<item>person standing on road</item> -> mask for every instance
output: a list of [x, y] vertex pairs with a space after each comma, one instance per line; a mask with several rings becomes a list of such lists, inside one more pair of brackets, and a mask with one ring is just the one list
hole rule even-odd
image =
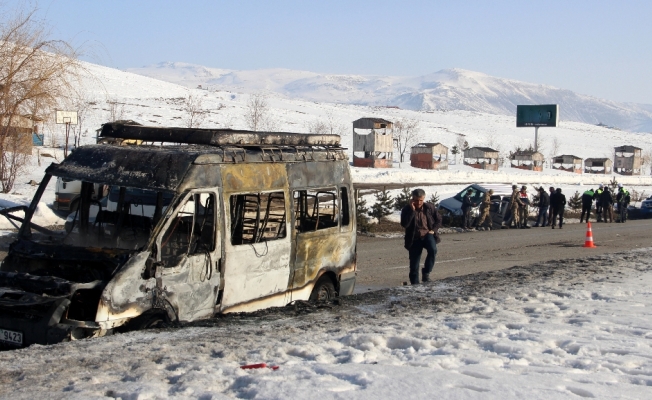
[[542, 186], [538, 190], [539, 194], [539, 198], [538, 205], [539, 210], [536, 223], [535, 223], [534, 227], [540, 227], [538, 226], [544, 227], [548, 225], [548, 211], [550, 204], [550, 198], [548, 194]]
[[[549, 210], [548, 220], [548, 224], [545, 226], [549, 226], [551, 224], [553, 215], [552, 204]], [[551, 186], [549, 189], [549, 198], [552, 199], [555, 192], [555, 188]]]
[[608, 186], [604, 186], [603, 191], [600, 197], [602, 209], [603, 219], [602, 221], [606, 223], [608, 218], [610, 223], [612, 223], [614, 218], [613, 207], [613, 198]]
[[562, 188], [557, 188], [552, 196], [550, 196], [551, 209], [553, 214], [551, 224], [553, 229], [555, 229], [556, 220], [559, 216], [559, 228], [562, 229], [563, 227], [563, 221], [566, 202], [566, 198], [564, 194], [562, 194]]
[[604, 185], [600, 184], [594, 195], [596, 203], [596, 221], [601, 223], [602, 219], [602, 202], [601, 198], [603, 191]]
[[473, 193], [473, 189], [468, 189], [462, 200], [461, 209], [463, 213], [463, 228], [467, 230], [472, 229], [471, 224], [472, 226], [472, 218], [471, 214], [472, 208], [476, 206], [476, 204], [472, 202], [471, 197]]
[[618, 184], [619, 190], [617, 195], [617, 199], [619, 215], [619, 222], [622, 223], [626, 222], [627, 218], [627, 209], [631, 199], [629, 192], [620, 184]]
[[401, 225], [405, 230], [404, 246], [409, 252], [410, 269], [409, 274], [410, 283], [414, 285], [419, 283], [419, 268], [423, 249], [426, 249], [427, 253], [424, 266], [422, 270], [422, 282], [428, 282], [430, 274], [434, 266], [437, 252], [437, 244], [441, 241], [438, 231], [442, 224], [442, 220], [436, 208], [433, 204], [425, 202], [425, 191], [421, 189], [415, 189], [412, 193], [412, 201], [401, 210]]
[[529, 206], [530, 202], [529, 197], [527, 193], [527, 187], [523, 185], [519, 193], [519, 197], [522, 204], [519, 208], [519, 219], [521, 224], [520, 227], [524, 229], [528, 229], [530, 228], [527, 223], [527, 219], [529, 214]]
[[480, 229], [484, 224], [487, 220], [489, 224], [489, 229], [491, 229], [493, 224], [492, 220], [490, 216], [491, 197], [494, 192], [491, 188], [484, 196], [482, 202], [480, 206], [480, 216], [475, 228]]
[[582, 210], [581, 214], [580, 223], [582, 223], [585, 215], [586, 215], [586, 222], [589, 222], [592, 205], [594, 197], [594, 191], [595, 190], [591, 189], [584, 192], [582, 196]]
[[512, 227], [512, 222], [514, 223], [514, 227], [518, 228], [520, 224], [519, 207], [523, 205], [520, 199], [520, 195], [518, 190], [517, 185], [512, 185], [513, 192], [510, 199], [510, 208], [511, 214], [509, 219], [507, 222], [508, 229]]

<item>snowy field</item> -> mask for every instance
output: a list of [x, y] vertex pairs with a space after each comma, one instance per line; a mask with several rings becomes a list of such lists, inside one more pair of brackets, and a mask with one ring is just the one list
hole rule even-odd
[[[397, 288], [344, 298], [343, 305], [317, 308], [289, 307], [251, 315], [229, 316], [190, 327], [146, 331], [0, 353], [0, 397], [16, 399], [50, 398], [81, 399], [115, 397], [126, 399], [189, 398], [212, 399], [225, 398], [276, 399], [317, 397], [331, 399], [423, 398], [544, 399], [589, 398], [612, 399], [647, 399], [652, 395], [652, 247], [622, 254], [557, 261], [489, 273], [453, 278], [425, 285]], [[279, 369], [242, 370], [239, 366], [264, 362]]]

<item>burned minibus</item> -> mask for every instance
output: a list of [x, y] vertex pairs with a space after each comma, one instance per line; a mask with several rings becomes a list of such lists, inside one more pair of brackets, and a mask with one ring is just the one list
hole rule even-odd
[[[348, 159], [337, 135], [325, 135], [183, 128], [165, 128], [113, 123], [103, 125], [100, 137], [141, 140], [140, 147], [105, 144], [81, 146], [61, 163], [49, 166], [30, 206], [24, 208], [25, 217], [9, 216], [22, 222], [18, 235], [0, 269], [0, 342], [17, 346], [104, 335], [116, 329], [136, 329], [150, 327], [164, 321], [190, 321], [209, 318], [218, 313], [243, 312], [284, 305], [301, 300], [324, 300], [353, 293], [356, 273], [356, 217]], [[30, 221], [51, 177], [82, 181], [79, 206], [68, 219], [66, 230], [53, 232]]]

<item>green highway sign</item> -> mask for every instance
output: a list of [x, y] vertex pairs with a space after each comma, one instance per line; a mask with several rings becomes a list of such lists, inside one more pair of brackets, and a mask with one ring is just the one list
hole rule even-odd
[[516, 127], [556, 127], [558, 123], [559, 112], [558, 114], [559, 107], [556, 103], [549, 105], [517, 105]]

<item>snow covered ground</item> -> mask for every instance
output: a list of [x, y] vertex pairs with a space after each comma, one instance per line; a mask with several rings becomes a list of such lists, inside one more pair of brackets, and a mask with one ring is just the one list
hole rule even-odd
[[[187, 398], [325, 398], [340, 399], [413, 398], [552, 399], [562, 398], [645, 399], [652, 395], [652, 247], [627, 253], [550, 262], [543, 264], [450, 279], [425, 285], [398, 288], [344, 298], [343, 305], [319, 308], [289, 307], [251, 315], [228, 316], [191, 327], [146, 331], [0, 353], [0, 397], [29, 400], [37, 397], [76, 399], [115, 397], [126, 399]], [[242, 370], [239, 366], [262, 362], [279, 369]]]

